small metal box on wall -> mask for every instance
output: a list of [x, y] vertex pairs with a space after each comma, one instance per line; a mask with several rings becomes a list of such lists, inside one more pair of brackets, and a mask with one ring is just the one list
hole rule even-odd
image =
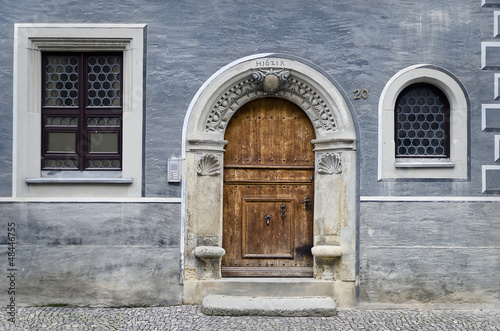
[[181, 182], [181, 159], [179, 158], [170, 158], [169, 160], [168, 158], [167, 169], [167, 182]]

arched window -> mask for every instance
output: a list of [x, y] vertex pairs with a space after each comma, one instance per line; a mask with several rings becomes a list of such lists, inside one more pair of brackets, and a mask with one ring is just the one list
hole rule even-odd
[[399, 180], [403, 179], [414, 180], [468, 180], [469, 172], [468, 148], [469, 142], [468, 134], [469, 128], [469, 104], [465, 89], [458, 79], [447, 70], [433, 65], [420, 64], [403, 69], [397, 73], [387, 82], [380, 96], [379, 107], [378, 180]]
[[395, 152], [397, 158], [419, 157], [432, 158], [448, 158], [450, 155], [450, 106], [448, 100], [441, 90], [430, 84], [420, 83], [408, 86], [401, 92], [397, 99], [394, 112], [395, 116]]

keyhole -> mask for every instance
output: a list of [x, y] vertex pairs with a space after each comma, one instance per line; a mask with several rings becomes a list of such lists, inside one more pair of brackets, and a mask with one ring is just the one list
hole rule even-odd
[[267, 226], [271, 225], [270, 224], [270, 220], [272, 217], [268, 212], [264, 217], [264, 218], [266, 221]]

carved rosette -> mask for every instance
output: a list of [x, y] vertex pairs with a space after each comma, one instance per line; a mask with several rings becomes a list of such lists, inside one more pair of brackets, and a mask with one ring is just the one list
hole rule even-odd
[[337, 124], [333, 112], [318, 92], [306, 83], [297, 78], [292, 76], [289, 70], [283, 69], [279, 71], [267, 70], [260, 70], [252, 73], [251, 77], [242, 80], [224, 92], [218, 97], [216, 102], [211, 106], [211, 110], [206, 120], [205, 129], [206, 132], [214, 131], [223, 132], [225, 129], [229, 120], [239, 107], [248, 102], [265, 96], [271, 95], [292, 101], [300, 107], [303, 111], [307, 113], [317, 130], [322, 131], [337, 131]]
[[337, 174], [342, 172], [342, 168], [341, 153], [321, 153], [317, 159], [317, 170], [319, 174]]
[[287, 80], [290, 75], [290, 71], [284, 69], [277, 71], [272, 70], [274, 69], [266, 70], [262, 70], [262, 69], [257, 72], [252, 73], [252, 77], [254, 78], [255, 82], [259, 84], [266, 93], [266, 94], [270, 94], [275, 95], [278, 91]]
[[216, 155], [212, 154], [203, 154], [198, 158], [197, 167], [197, 171], [198, 175], [205, 176], [211, 176], [220, 175], [221, 171], [221, 164], [218, 157]]

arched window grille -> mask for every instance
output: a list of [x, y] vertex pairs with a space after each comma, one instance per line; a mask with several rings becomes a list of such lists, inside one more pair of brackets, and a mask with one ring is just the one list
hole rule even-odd
[[399, 158], [450, 158], [450, 106], [448, 100], [441, 90], [430, 84], [422, 83], [407, 86], [398, 96], [395, 107], [395, 155]]

